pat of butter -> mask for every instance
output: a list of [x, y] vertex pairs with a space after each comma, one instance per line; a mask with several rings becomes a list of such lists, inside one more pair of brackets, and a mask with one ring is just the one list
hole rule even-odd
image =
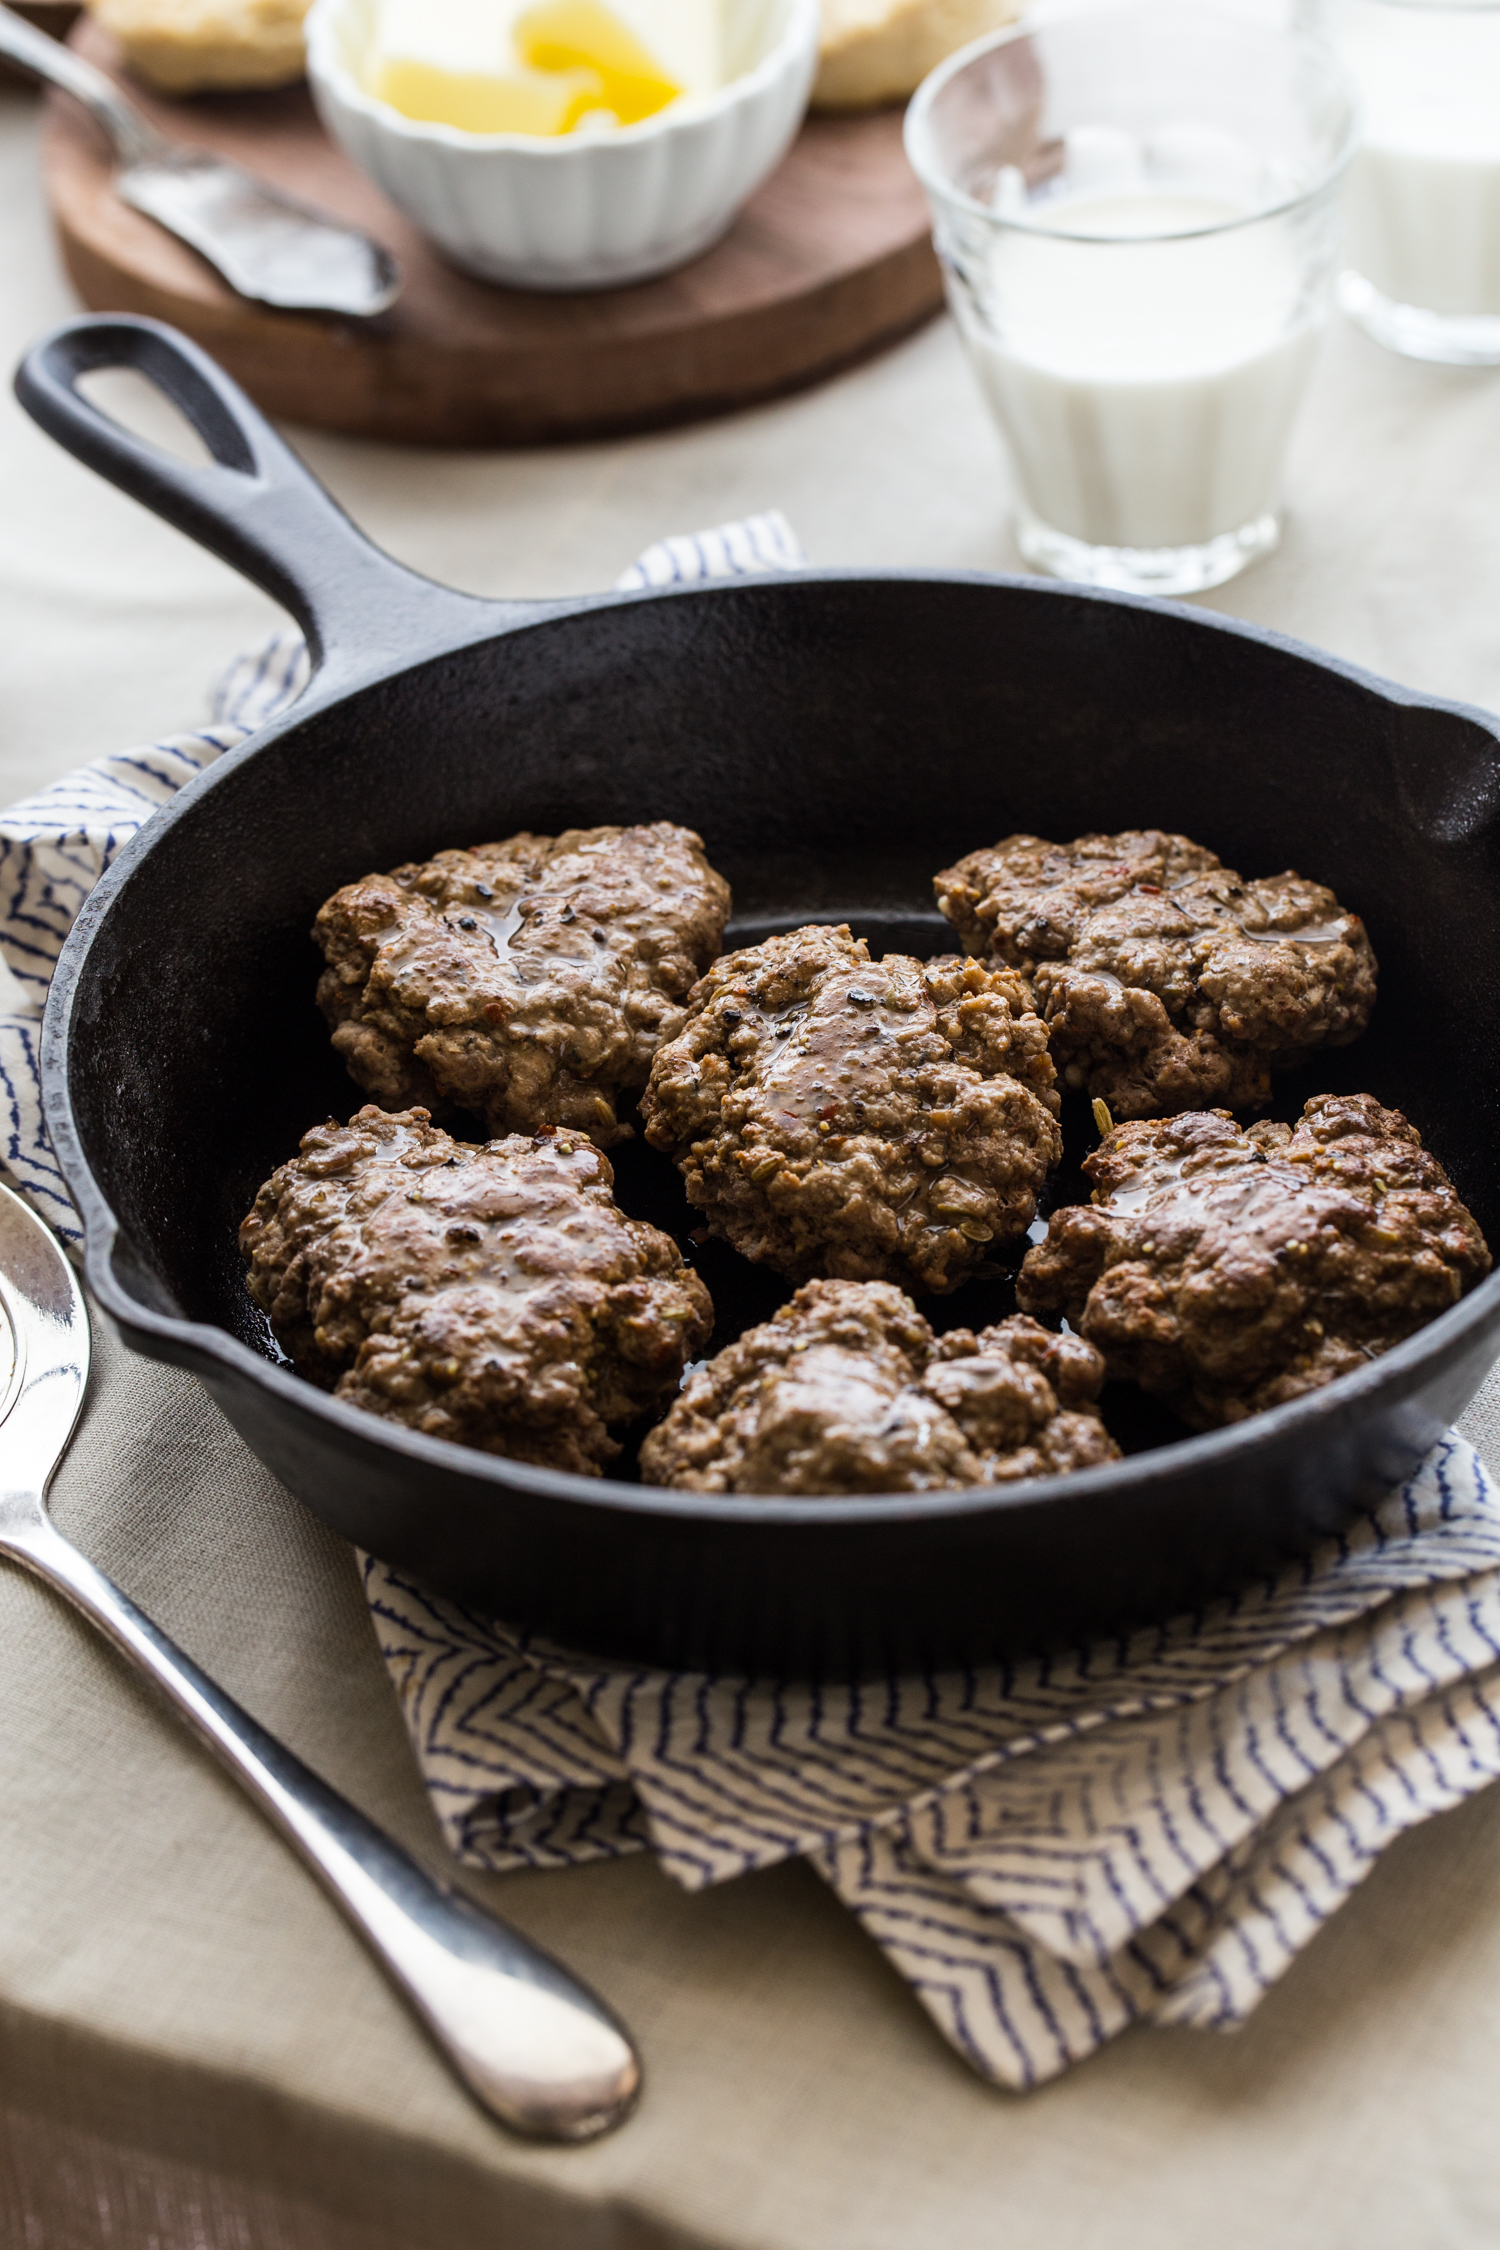
[[605, 85], [599, 73], [588, 69], [550, 70], [513, 67], [496, 74], [454, 72], [410, 58], [394, 57], [383, 60], [372, 75], [371, 92], [412, 120], [445, 124], [476, 134], [513, 133], [552, 137], [570, 132], [582, 117], [605, 106]]
[[723, 0], [383, 0], [367, 73], [370, 91], [408, 116], [481, 133], [566, 134], [581, 122], [625, 126], [655, 114], [680, 97], [711, 91], [724, 81]]

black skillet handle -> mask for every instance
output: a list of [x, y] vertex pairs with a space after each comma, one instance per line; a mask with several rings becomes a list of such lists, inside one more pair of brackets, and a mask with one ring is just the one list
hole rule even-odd
[[[288, 609], [303, 628], [315, 666], [371, 676], [391, 661], [407, 662], [500, 630], [523, 614], [523, 605], [493, 604], [455, 592], [410, 571], [369, 542], [258, 410], [209, 355], [180, 333], [156, 321], [126, 315], [78, 318], [55, 329], [28, 352], [17, 372], [15, 390], [26, 411], [66, 450], [240, 571]], [[131, 433], [88, 401], [77, 388], [81, 376], [105, 368], [131, 368], [146, 377], [182, 411], [214, 458], [208, 466], [189, 465]]]

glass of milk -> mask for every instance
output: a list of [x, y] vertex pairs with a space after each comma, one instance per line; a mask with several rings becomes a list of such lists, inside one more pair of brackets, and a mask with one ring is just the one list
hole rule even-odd
[[1359, 85], [1365, 108], [1364, 140], [1347, 177], [1345, 218], [1349, 269], [1339, 288], [1343, 306], [1385, 345], [1409, 356], [1457, 364], [1500, 364], [1500, 0], [1325, 0], [1324, 24]]
[[1226, 581], [1277, 543], [1284, 454], [1340, 267], [1339, 186], [1357, 136], [1357, 104], [1348, 76], [1330, 49], [1306, 33], [1266, 27], [1205, 7], [1143, 3], [1126, 10], [1087, 10], [1002, 33], [960, 51], [923, 83], [907, 116], [907, 150], [928, 194], [951, 307], [1014, 461], [1019, 545], [1032, 566], [1059, 576], [1130, 591], [1185, 595]]

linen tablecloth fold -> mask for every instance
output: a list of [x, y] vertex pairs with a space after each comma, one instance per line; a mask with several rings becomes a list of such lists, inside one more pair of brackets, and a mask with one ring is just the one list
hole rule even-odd
[[[983, 2075], [1017, 2088], [1050, 2078], [1139, 2020], [1231, 2029], [1245, 2017], [1396, 1836], [1500, 1775], [1500, 1503], [1476, 1453], [1451, 1432], [1404, 1487], [1315, 1556], [1204, 1611], [1125, 1638], [1007, 1665], [853, 1686], [798, 1687], [602, 1664], [449, 1603], [374, 1558], [361, 1558], [372, 1617], [429, 1795], [458, 1859], [486, 1869], [563, 1866], [648, 1848], [684, 1888], [695, 1889], [803, 1855], [857, 1916], [960, 2053]], [[0, 816], [0, 950], [14, 983], [0, 1032], [8, 1175], [71, 1243], [80, 1231], [43, 1127], [36, 1067], [41, 1010], [59, 949], [85, 897], [121, 847], [170, 795], [298, 695], [310, 675], [305, 645], [290, 632], [240, 660], [220, 684], [208, 729], [93, 764]], [[617, 583], [640, 589], [799, 565], [805, 558], [784, 518], [774, 514], [657, 544]]]

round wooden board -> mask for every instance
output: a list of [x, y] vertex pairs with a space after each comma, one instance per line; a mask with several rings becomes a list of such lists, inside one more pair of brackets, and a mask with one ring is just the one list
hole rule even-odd
[[[561, 297], [508, 290], [471, 279], [448, 266], [322, 132], [305, 89], [167, 101], [126, 83], [164, 133], [225, 154], [378, 236], [401, 258], [407, 285], [395, 308], [373, 324], [275, 312], [240, 300], [194, 253], [113, 195], [107, 154], [96, 129], [67, 97], [52, 95], [43, 152], [46, 183], [70, 277], [89, 308], [152, 315], [182, 329], [211, 351], [270, 414], [364, 436], [414, 443], [515, 445], [618, 434], [712, 415], [805, 386], [900, 338], [936, 312], [943, 296], [922, 193], [902, 154], [900, 112], [809, 120], [789, 157], [716, 248], [680, 272], [626, 289]], [[112, 43], [86, 22], [72, 43], [120, 77]]]

